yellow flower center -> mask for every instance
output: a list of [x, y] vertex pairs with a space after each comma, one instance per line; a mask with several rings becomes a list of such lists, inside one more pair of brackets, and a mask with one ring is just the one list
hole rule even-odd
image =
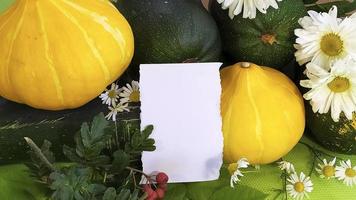
[[129, 98], [131, 102], [139, 102], [140, 100], [140, 92], [138, 91], [134, 91], [130, 94]]
[[350, 88], [350, 83], [349, 79], [348, 79], [344, 77], [337, 77], [335, 78], [329, 83], [327, 85], [331, 91], [335, 92], [336, 93], [340, 93], [344, 92]]
[[335, 168], [332, 166], [325, 166], [322, 171], [324, 176], [327, 177], [331, 177], [335, 175]]
[[346, 168], [345, 174], [346, 176], [352, 178], [356, 177], [356, 170], [352, 169], [353, 168], [348, 168], [347, 170]]
[[340, 36], [334, 33], [329, 33], [331, 34], [324, 35], [321, 40], [320, 47], [323, 52], [327, 55], [331, 57], [335, 57], [340, 55], [344, 50], [344, 44]]
[[110, 90], [108, 94], [109, 98], [113, 99], [116, 98], [117, 93], [116, 92], [115, 90]]
[[304, 183], [300, 182], [298, 182], [294, 184], [294, 188], [296, 192], [297, 191], [299, 193], [300, 193], [304, 192], [305, 186], [304, 188]]

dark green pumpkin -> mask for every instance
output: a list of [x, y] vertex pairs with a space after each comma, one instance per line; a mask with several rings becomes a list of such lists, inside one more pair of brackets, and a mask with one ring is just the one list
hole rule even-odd
[[313, 111], [308, 101], [306, 105], [307, 125], [315, 139], [322, 145], [326, 148], [334, 152], [342, 153], [347, 154], [356, 154], [356, 115], [354, 115], [353, 120], [348, 120], [344, 115], [340, 116], [340, 121], [335, 123], [331, 117], [330, 112], [326, 114], [313, 113]]
[[158, 63], [172, 63], [195, 62], [201, 62], [218, 61], [221, 54], [221, 43], [218, 29], [214, 20], [204, 8], [200, 1], [196, 0], [117, 0], [116, 6], [129, 22], [133, 30], [135, 39], [135, 54], [133, 59], [131, 68], [137, 71], [139, 64]]
[[[44, 139], [49, 140], [52, 144], [52, 150], [60, 161], [63, 157], [62, 148], [64, 144], [71, 146], [74, 144], [74, 134], [79, 131], [82, 123], [85, 122], [91, 122], [94, 116], [102, 112], [109, 112], [106, 106], [101, 104], [100, 100], [95, 100], [78, 109], [62, 111], [47, 111], [35, 109], [5, 100], [0, 97], [0, 165], [5, 164], [23, 162], [29, 159], [29, 155], [27, 153], [28, 147], [23, 138], [25, 137], [29, 137], [35, 141], [35, 143], [42, 145]], [[138, 108], [132, 112], [119, 114], [117, 119], [138, 119], [139, 115]]]
[[259, 65], [272, 67], [278, 69], [280, 69], [288, 64], [293, 59], [295, 50], [293, 46], [296, 38], [294, 34], [294, 30], [299, 27], [298, 20], [306, 15], [307, 15], [303, 0], [283, 0], [282, 2], [278, 2], [279, 6], [279, 9], [275, 9], [271, 7], [267, 10], [267, 14], [257, 13], [256, 19], [244, 19], [241, 14], [237, 16], [236, 15], [232, 21], [228, 15], [228, 10], [223, 10], [217, 1], [213, 1], [211, 10], [220, 30], [223, 46], [224, 53], [234, 62], [239, 62], [246, 61], [255, 63]]

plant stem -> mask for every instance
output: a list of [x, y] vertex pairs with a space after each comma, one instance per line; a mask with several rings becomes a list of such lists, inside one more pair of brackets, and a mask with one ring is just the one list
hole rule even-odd
[[134, 172], [142, 174], [144, 177], [145, 175], [145, 178], [150, 182], [148, 183], [152, 183], [152, 180], [150, 176], [146, 174], [142, 171], [131, 167], [126, 167], [126, 169], [131, 171]]
[[342, 159], [337, 157], [324, 152], [315, 148], [308, 144], [303, 142], [299, 142], [299, 143], [304, 145], [310, 149], [315, 156], [316, 154], [316, 158], [317, 157], [319, 161], [323, 162], [322, 158], [320, 158], [320, 154], [322, 154], [331, 158], [332, 158], [336, 157], [338, 160], [342, 160]]
[[120, 146], [119, 141], [117, 127], [117, 123], [115, 120], [115, 140], [117, 148], [118, 150], [119, 148], [119, 144]]
[[41, 161], [44, 164], [51, 170], [54, 171], [56, 170], [54, 166], [50, 163], [46, 157], [42, 152], [40, 148], [33, 142], [33, 140], [27, 137], [24, 137], [25, 140], [30, 147]]
[[311, 177], [312, 174], [314, 170], [317, 156], [314, 154], [313, 157], [312, 167], [310, 171], [308, 176]]
[[107, 172], [104, 173], [103, 183], [106, 183], [107, 177]]
[[287, 186], [287, 171], [285, 168], [284, 173], [284, 186], [283, 191], [285, 194], [285, 199], [287, 200], [288, 199], [287, 188], [286, 190]]
[[137, 187], [137, 182], [136, 181], [135, 174], [132, 175], [135, 187]]

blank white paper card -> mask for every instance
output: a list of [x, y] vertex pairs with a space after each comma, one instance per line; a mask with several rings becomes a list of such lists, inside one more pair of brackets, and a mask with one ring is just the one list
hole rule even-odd
[[160, 171], [164, 172], [169, 175], [169, 183], [188, 182], [195, 182], [215, 180], [219, 178], [219, 173], [223, 160], [223, 142], [222, 125], [220, 111], [220, 103], [221, 87], [219, 70], [221, 63], [188, 63], [184, 64], [145, 64], [140, 66], [141, 124], [142, 129], [147, 125], [154, 124], [154, 130], [151, 137], [156, 141], [156, 151], [152, 152], [144, 152], [142, 157], [143, 167], [143, 171], [148, 174]]

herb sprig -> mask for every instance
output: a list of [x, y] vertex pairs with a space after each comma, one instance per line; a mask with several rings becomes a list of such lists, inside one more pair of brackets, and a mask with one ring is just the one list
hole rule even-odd
[[75, 143], [75, 147], [63, 146], [63, 153], [67, 157], [71, 164], [65, 166], [56, 164], [54, 154], [50, 151], [51, 143], [45, 140], [40, 149], [30, 138], [24, 138], [31, 148], [30, 154], [31, 162], [26, 164], [30, 172], [31, 176], [41, 183], [47, 185], [51, 193], [51, 198], [55, 200], [135, 200], [146, 199], [147, 195], [139, 185], [139, 181], [143, 174], [150, 183], [152, 182], [151, 176], [144, 174], [141, 170], [142, 163], [140, 158], [143, 151], [155, 151], [155, 141], [149, 137], [153, 130], [153, 126], [148, 126], [140, 132], [139, 120], [124, 121], [112, 123], [106, 120], [104, 114], [101, 113], [95, 117], [91, 123], [83, 123], [79, 132], [74, 137]]

